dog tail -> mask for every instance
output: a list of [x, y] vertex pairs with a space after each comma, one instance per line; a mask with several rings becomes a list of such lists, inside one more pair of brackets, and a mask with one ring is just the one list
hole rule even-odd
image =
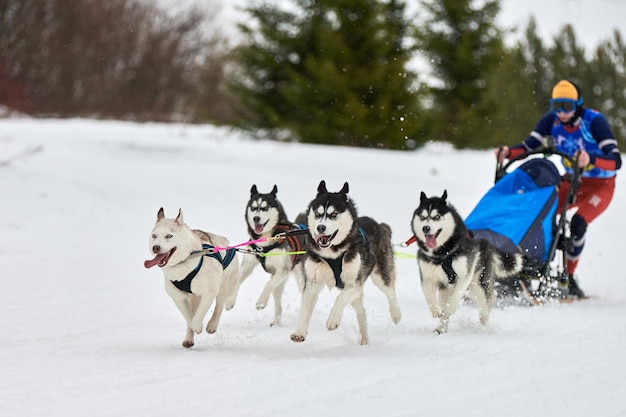
[[529, 267], [528, 262], [528, 258], [521, 253], [509, 253], [496, 249], [494, 253], [495, 263], [496, 266], [494, 275], [497, 280], [504, 281], [514, 277], [518, 276]]

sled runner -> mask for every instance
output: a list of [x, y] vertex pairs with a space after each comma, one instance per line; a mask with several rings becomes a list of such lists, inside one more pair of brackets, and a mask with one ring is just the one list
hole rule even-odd
[[484, 238], [497, 247], [510, 253], [523, 252], [528, 264], [523, 273], [504, 284], [500, 283], [496, 287], [499, 302], [510, 302], [534, 305], [543, 304], [550, 301], [572, 301], [568, 291], [569, 279], [566, 269], [565, 250], [571, 243], [568, 210], [574, 202], [580, 179], [580, 170], [576, 170], [569, 180], [572, 184], [568, 196], [559, 208], [558, 203], [558, 187], [563, 179], [559, 171], [548, 156], [555, 155], [560, 156], [576, 167], [576, 159], [552, 148], [543, 148], [519, 156], [497, 166], [494, 186], [484, 195], [465, 221], [468, 229], [474, 238]]

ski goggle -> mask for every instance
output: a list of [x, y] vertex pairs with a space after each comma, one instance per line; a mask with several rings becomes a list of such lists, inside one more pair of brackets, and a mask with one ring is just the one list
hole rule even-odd
[[554, 113], [562, 113], [560, 112], [568, 113], [576, 110], [578, 103], [576, 100], [568, 99], [550, 99], [550, 111]]

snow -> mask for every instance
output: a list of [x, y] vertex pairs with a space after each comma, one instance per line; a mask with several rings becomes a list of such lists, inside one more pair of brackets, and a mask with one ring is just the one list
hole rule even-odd
[[[268, 276], [259, 267], [241, 288], [235, 309], [225, 312], [216, 335], [200, 334], [192, 350], [181, 347], [186, 324], [163, 289], [161, 270], [142, 267], [149, 256], [148, 237], [160, 206], [172, 217], [181, 206], [188, 225], [224, 235], [234, 244], [247, 241], [244, 211], [252, 183], [267, 192], [276, 183], [279, 197], [292, 218], [314, 198], [319, 180], [325, 179], [330, 190], [339, 190], [346, 180], [360, 213], [391, 224], [394, 243], [410, 238], [410, 220], [421, 190], [432, 196], [447, 189], [450, 200], [465, 217], [493, 183], [494, 157], [490, 151], [457, 151], [436, 144], [412, 153], [291, 144], [253, 140], [224, 128], [79, 120], [34, 120], [19, 118], [0, 121], [0, 265], [1, 276], [0, 415], [7, 416], [310, 416], [569, 416], [623, 416], [626, 363], [621, 356], [626, 348], [626, 285], [621, 260], [626, 248], [620, 216], [626, 209], [626, 194], [619, 184], [611, 207], [591, 226], [579, 271], [581, 285], [594, 299], [567, 305], [496, 308], [486, 329], [479, 324], [477, 310], [468, 303], [452, 318], [448, 335], [432, 334], [437, 322], [427, 312], [415, 259], [397, 256], [397, 291], [404, 318], [397, 326], [391, 322], [385, 297], [369, 281], [365, 290], [371, 344], [360, 347], [354, 312], [348, 308], [339, 329], [329, 333], [324, 325], [337, 290], [322, 290], [305, 343], [294, 344], [288, 335], [295, 329], [300, 299], [295, 281], [290, 277], [284, 298], [283, 326], [270, 328], [274, 306], [258, 312], [254, 305]], [[414, 255], [414, 249], [398, 249]]]

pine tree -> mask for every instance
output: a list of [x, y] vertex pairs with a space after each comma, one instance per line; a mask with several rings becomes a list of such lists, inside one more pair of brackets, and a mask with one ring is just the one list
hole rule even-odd
[[246, 9], [252, 19], [239, 27], [247, 37], [247, 42], [235, 51], [236, 70], [230, 85], [243, 106], [244, 127], [286, 132], [289, 139], [310, 143], [403, 149], [412, 141], [421, 142], [418, 136], [420, 123], [417, 98], [411, 88], [416, 76], [405, 67], [411, 58], [410, 49], [406, 44], [408, 25], [404, 16], [404, 4], [398, 0], [294, 0], [288, 9], [266, 3]]
[[491, 105], [489, 112], [490, 132], [475, 141], [476, 147], [493, 147], [516, 144], [526, 138], [539, 119], [547, 111], [547, 102], [553, 84], [552, 79], [546, 76], [546, 72], [552, 71], [543, 64], [548, 61], [548, 53], [537, 33], [537, 27], [535, 21], [531, 19], [520, 40], [512, 47], [506, 49], [498, 66], [487, 75], [487, 86], [485, 93], [484, 101]]
[[[589, 66], [589, 74], [581, 81], [584, 99], [587, 107], [594, 108], [600, 111], [607, 117], [617, 139], [626, 139], [626, 46], [619, 31], [615, 31], [612, 39], [601, 43], [597, 48]], [[620, 145], [620, 149], [624, 150], [624, 145]]]
[[500, 8], [498, 0], [485, 1], [477, 7], [472, 0], [422, 0], [421, 5], [426, 14], [416, 25], [416, 38], [419, 46], [432, 64], [435, 76], [440, 82], [441, 86], [431, 87], [434, 102], [433, 115], [434, 133], [439, 139], [453, 143], [457, 147], [474, 147], [480, 141], [482, 136], [492, 134], [493, 130], [490, 123], [490, 112], [497, 103], [486, 101], [487, 77], [501, 63], [504, 53], [501, 32], [495, 25], [494, 21]]

